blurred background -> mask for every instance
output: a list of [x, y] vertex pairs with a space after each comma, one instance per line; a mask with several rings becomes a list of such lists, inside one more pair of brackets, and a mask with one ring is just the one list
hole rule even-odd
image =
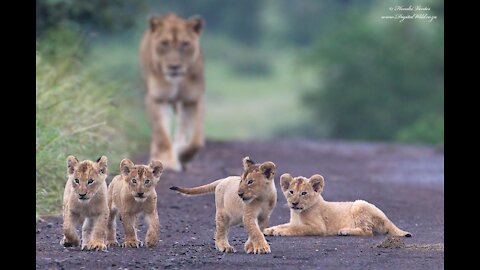
[[[57, 213], [61, 208], [61, 198], [65, 184], [66, 158], [71, 153], [81, 159], [95, 159], [104, 153], [109, 157], [110, 172], [116, 172], [120, 159], [146, 153], [149, 149], [150, 131], [143, 105], [144, 89], [138, 62], [138, 45], [147, 25], [149, 15], [163, 15], [172, 11], [185, 18], [198, 13], [207, 21], [201, 40], [206, 60], [206, 109], [205, 130], [207, 139], [226, 140], [288, 138], [316, 140], [341, 140], [423, 144], [444, 147], [444, 6], [441, 0], [406, 1], [356, 0], [210, 0], [194, 1], [180, 0], [162, 1], [140, 0], [94, 1], [36, 0], [36, 154], [37, 214]], [[381, 16], [394, 16], [401, 13], [406, 15], [419, 13], [437, 17], [433, 21], [418, 18], [411, 20], [382, 19]], [[429, 11], [415, 12], [390, 10], [391, 6], [427, 6]]]

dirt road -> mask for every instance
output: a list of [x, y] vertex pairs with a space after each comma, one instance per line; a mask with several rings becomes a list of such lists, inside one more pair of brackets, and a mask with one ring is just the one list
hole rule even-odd
[[[275, 269], [444, 269], [444, 156], [441, 150], [423, 146], [407, 146], [386, 144], [294, 141], [259, 142], [243, 142], [208, 142], [205, 149], [190, 163], [187, 171], [181, 173], [165, 172], [157, 186], [159, 215], [161, 223], [161, 242], [155, 248], [123, 249], [119, 247], [111, 248], [106, 252], [92, 252], [82, 251], [78, 248], [65, 248], [60, 245], [62, 219], [58, 217], [46, 217], [44, 222], [37, 223], [36, 243], [36, 269], [246, 269], [270, 268]], [[308, 177], [317, 172], [325, 177], [324, 199], [331, 201], [341, 201], [363, 199], [375, 204], [399, 227], [412, 233], [414, 237], [402, 239], [400, 243], [388, 242], [384, 236], [362, 237], [267, 237], [272, 249], [272, 254], [256, 255], [245, 254], [242, 247], [248, 236], [242, 227], [233, 228], [230, 233], [230, 243], [239, 251], [234, 254], [223, 254], [215, 250], [213, 237], [215, 208], [213, 194], [195, 197], [184, 197], [168, 189], [171, 185], [194, 186], [227, 176], [241, 173], [241, 159], [247, 155], [257, 162], [270, 160], [276, 163], [278, 170], [275, 177], [278, 193], [278, 202], [268, 225], [275, 225], [289, 221], [289, 212], [285, 198], [280, 192], [279, 177], [284, 172]], [[143, 239], [147, 227], [141, 222], [139, 236]], [[119, 223], [118, 240], [123, 240], [123, 231]], [[146, 156], [139, 158], [133, 162], [146, 162]]]

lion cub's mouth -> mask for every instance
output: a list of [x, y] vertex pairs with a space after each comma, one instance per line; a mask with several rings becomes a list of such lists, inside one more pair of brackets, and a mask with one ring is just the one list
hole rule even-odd
[[291, 209], [298, 210], [303, 210], [303, 208], [296, 206], [292, 206]]
[[85, 197], [79, 197], [78, 199], [81, 201], [87, 201], [91, 198]]
[[138, 196], [134, 196], [135, 201], [139, 202], [143, 202], [146, 201], [147, 197], [145, 196], [140, 196], [142, 197]]

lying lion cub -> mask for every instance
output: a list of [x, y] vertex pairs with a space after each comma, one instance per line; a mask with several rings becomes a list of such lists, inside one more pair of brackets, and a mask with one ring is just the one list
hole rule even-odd
[[262, 232], [268, 223], [271, 214], [276, 204], [277, 194], [274, 179], [274, 175], [276, 167], [273, 162], [265, 162], [261, 164], [256, 164], [248, 157], [244, 157], [243, 162], [244, 170], [241, 176], [230, 176], [226, 178], [217, 180], [209, 184], [192, 188], [180, 188], [175, 186], [170, 189], [189, 195], [195, 195], [215, 192], [216, 216], [215, 246], [219, 251], [229, 253], [237, 251], [228, 243], [228, 231], [230, 227], [243, 223], [247, 232], [249, 237], [244, 246], [246, 252], [255, 254], [266, 253], [270, 253], [270, 247], [265, 238]]
[[122, 247], [133, 247], [138, 248], [144, 244], [137, 239], [136, 221], [138, 214], [143, 213], [149, 226], [146, 234], [145, 241], [147, 247], [154, 247], [158, 242], [160, 230], [159, 219], [157, 209], [157, 194], [154, 188], [158, 182], [163, 170], [163, 166], [161, 162], [157, 161], [151, 161], [149, 165], [136, 165], [128, 159], [123, 159], [120, 164], [120, 168], [121, 174], [114, 177], [108, 188], [108, 206], [110, 213], [107, 228], [107, 246], [119, 245], [116, 239], [116, 215], [120, 211], [120, 218], [123, 224], [125, 235], [125, 240]]
[[80, 245], [80, 240], [75, 227], [78, 224], [82, 224], [82, 250], [106, 250], [105, 239], [105, 231], [108, 217], [107, 196], [107, 185], [105, 181], [107, 174], [107, 156], [102, 156], [95, 162], [88, 160], [80, 161], [74, 156], [67, 157], [67, 171], [68, 179], [65, 187], [63, 199], [63, 237], [60, 244], [66, 247]]
[[323, 190], [324, 186], [324, 179], [321, 175], [315, 174], [308, 179], [301, 176], [293, 178], [287, 173], [282, 175], [280, 180], [281, 186], [290, 208], [290, 222], [288, 223], [271, 227], [264, 230], [265, 235], [295, 236], [318, 235], [318, 236], [337, 235], [372, 236], [374, 232], [382, 234], [389, 234], [395, 236], [400, 236], [411, 237], [410, 233], [402, 230], [395, 226], [386, 216], [382, 211], [372, 204], [362, 200], [357, 200], [353, 202], [326, 202], [320, 194]]

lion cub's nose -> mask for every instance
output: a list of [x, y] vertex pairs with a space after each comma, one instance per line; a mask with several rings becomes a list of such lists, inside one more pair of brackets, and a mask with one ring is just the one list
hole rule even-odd
[[139, 192], [136, 194], [140, 197], [142, 197], [144, 194], [144, 192]]
[[298, 202], [292, 202], [292, 206], [297, 206], [298, 204]]
[[244, 192], [238, 192], [238, 196], [241, 198], [243, 198]]
[[175, 71], [179, 70], [181, 66], [179, 65], [169, 65], [169, 69], [173, 71]]
[[78, 195], [82, 198], [85, 197], [87, 193], [83, 193], [85, 194], [80, 194]]

